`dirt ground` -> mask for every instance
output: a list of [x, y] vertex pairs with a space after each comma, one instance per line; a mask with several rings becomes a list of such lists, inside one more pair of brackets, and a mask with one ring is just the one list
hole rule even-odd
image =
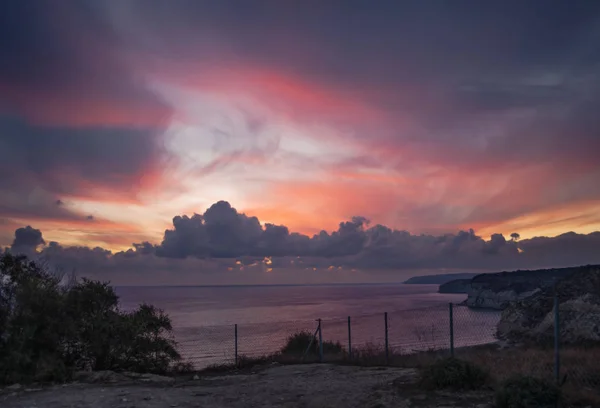
[[414, 386], [416, 373], [413, 369], [390, 368], [369, 368], [318, 364], [287, 366], [275, 365], [250, 372], [205, 376], [195, 379], [186, 378], [177, 380], [156, 378], [151, 381], [121, 377], [94, 380], [102, 383], [77, 383], [35, 389], [15, 386], [0, 392], [0, 406], [4, 408], [134, 408], [197, 407], [208, 408], [267, 407], [330, 408], [334, 407], [347, 408], [457, 407], [487, 408], [491, 406], [490, 394], [484, 393], [426, 393]]

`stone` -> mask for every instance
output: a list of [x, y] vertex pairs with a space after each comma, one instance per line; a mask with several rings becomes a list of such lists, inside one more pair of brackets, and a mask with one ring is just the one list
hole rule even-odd
[[85, 383], [115, 383], [130, 380], [122, 374], [111, 371], [81, 371], [75, 373], [74, 378], [78, 381]]
[[200, 378], [197, 374], [193, 376], [192, 379], [193, 380], [197, 381], [197, 380], [201, 379]]
[[157, 383], [171, 383], [175, 381], [174, 377], [169, 377], [152, 374], [146, 373], [147, 374], [142, 374], [138, 377], [140, 381], [144, 382]]
[[554, 337], [554, 323], [555, 315], [554, 304], [555, 292], [559, 302], [559, 318], [560, 340], [562, 344], [574, 344], [600, 341], [600, 266], [590, 266], [579, 268], [574, 274], [558, 281], [555, 288], [546, 288], [527, 298], [509, 305], [503, 312], [497, 328], [498, 339], [514, 342], [524, 342], [529, 341], [550, 343]]
[[11, 385], [5, 388], [8, 390], [15, 391], [22, 389], [22, 385], [18, 383], [16, 383]]

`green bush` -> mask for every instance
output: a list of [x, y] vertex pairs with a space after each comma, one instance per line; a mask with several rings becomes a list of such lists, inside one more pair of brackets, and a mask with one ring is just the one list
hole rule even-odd
[[469, 362], [453, 358], [439, 360], [422, 370], [420, 380], [420, 384], [426, 388], [439, 389], [468, 390], [473, 390], [482, 388], [489, 382], [489, 373], [475, 365]]
[[306, 331], [300, 331], [289, 336], [285, 344], [281, 350], [281, 354], [288, 355], [295, 355], [302, 356], [306, 351], [310, 344], [311, 348], [308, 353], [318, 353], [318, 342], [315, 338], [313, 341], [313, 333]]
[[344, 353], [344, 349], [340, 342], [323, 341], [323, 354], [326, 355], [335, 355], [339, 354]]
[[39, 381], [63, 381], [69, 379], [72, 372], [79, 369], [112, 370], [165, 373], [181, 358], [171, 337], [172, 326], [169, 317], [160, 310], [150, 305], [142, 305], [131, 313], [119, 310], [118, 296], [108, 284], [85, 279], [70, 286], [61, 286], [58, 278], [44, 270], [41, 266], [22, 257], [5, 253], [0, 258], [0, 383]]
[[[289, 336], [284, 346], [281, 350], [281, 354], [289, 356], [303, 356], [309, 347], [308, 355], [319, 355], [319, 345], [318, 338], [313, 338], [313, 333], [306, 331], [300, 331]], [[339, 342], [323, 341], [323, 354], [326, 355], [338, 354], [343, 352], [344, 350], [342, 346]]]
[[555, 408], [562, 400], [561, 391], [556, 385], [548, 381], [528, 376], [519, 376], [510, 378], [503, 382], [496, 392], [495, 399], [496, 408]]
[[65, 336], [63, 299], [57, 278], [45, 273], [34, 262], [28, 262], [25, 258], [4, 254], [0, 259], [0, 382], [21, 382], [31, 379], [38, 379], [39, 376], [46, 377], [46, 373], [53, 372], [47, 366], [50, 361], [60, 360], [61, 342]]

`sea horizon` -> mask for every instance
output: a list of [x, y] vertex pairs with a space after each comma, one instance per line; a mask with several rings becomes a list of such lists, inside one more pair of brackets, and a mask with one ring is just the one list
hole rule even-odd
[[212, 284], [204, 285], [200, 284], [182, 285], [170, 285], [166, 284], [148, 285], [111, 285], [116, 288], [148, 288], [152, 287], [175, 288], [219, 288], [254, 287], [312, 287], [345, 286], [379, 286], [396, 285], [419, 286], [439, 286], [439, 284], [408, 284], [404, 282], [374, 282], [352, 283], [354, 282], [338, 283], [333, 282], [331, 283], [309, 283], [287, 284], [225, 284]]
[[[124, 309], [129, 311], [141, 303], [149, 303], [164, 310], [172, 319], [174, 339], [180, 344], [182, 353], [200, 367], [215, 363], [221, 363], [232, 358], [234, 351], [234, 331], [238, 333], [239, 353], [258, 356], [277, 352], [290, 334], [300, 332], [314, 332], [319, 318], [323, 325], [323, 335], [325, 339], [346, 344], [348, 317], [351, 318], [353, 342], [354, 346], [382, 345], [384, 335], [384, 317], [387, 316], [390, 346], [398, 350], [412, 350], [431, 347], [447, 347], [449, 343], [449, 303], [457, 304], [464, 301], [466, 294], [439, 294], [435, 284], [373, 283], [339, 283], [335, 284], [291, 284], [192, 286], [143, 286], [115, 287]], [[493, 328], [500, 313], [461, 308], [455, 312], [457, 344], [465, 345], [493, 341]]]

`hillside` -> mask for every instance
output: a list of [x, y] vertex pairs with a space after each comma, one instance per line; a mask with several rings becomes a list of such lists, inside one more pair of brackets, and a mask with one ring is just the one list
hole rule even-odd
[[590, 268], [589, 266], [576, 267], [532, 270], [520, 270], [512, 272], [503, 272], [491, 274], [484, 274], [476, 276], [471, 280], [471, 285], [466, 302], [467, 306], [478, 308], [488, 308], [502, 310], [506, 308], [511, 302], [522, 300], [532, 295], [545, 288], [553, 285], [557, 281], [583, 269]]
[[559, 306], [561, 344], [600, 342], [600, 266], [576, 267], [571, 275], [558, 281], [554, 287], [548, 286], [538, 291], [534, 295], [510, 305], [503, 311], [497, 334], [499, 338], [513, 341], [532, 340], [536, 342], [544, 342], [553, 339], [554, 321], [554, 296], [558, 296]]
[[471, 279], [479, 274], [473, 273], [455, 273], [453, 274], [440, 274], [434, 275], [418, 276], [412, 277], [405, 281], [404, 284], [436, 284], [440, 285], [454, 280], [463, 279]]
[[463, 293], [467, 294], [470, 289], [472, 279], [456, 279], [458, 280], [453, 280], [440, 285], [439, 290], [438, 288], [438, 293], [451, 293], [458, 294]]

